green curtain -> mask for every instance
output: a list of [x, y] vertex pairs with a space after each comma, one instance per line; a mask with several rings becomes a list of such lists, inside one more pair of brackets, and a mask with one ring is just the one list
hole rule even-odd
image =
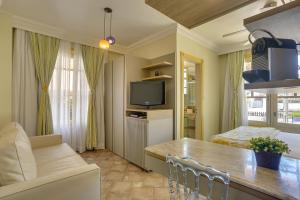
[[39, 83], [41, 90], [39, 97], [38, 117], [37, 122], [37, 135], [47, 135], [53, 133], [53, 129], [51, 108], [49, 96], [48, 91], [48, 86], [49, 86], [54, 69], [59, 47], [60, 41], [59, 39], [31, 32], [30, 37], [31, 44], [36, 73]]
[[231, 110], [230, 109], [231, 115], [231, 119], [229, 120], [230, 126], [232, 129], [236, 128], [242, 124], [242, 118], [241, 114], [242, 110], [241, 105], [241, 99], [242, 97], [240, 93], [240, 89], [242, 82], [242, 75], [244, 68], [244, 51], [240, 51], [236, 52], [230, 53], [227, 56], [227, 65], [229, 72], [230, 89], [232, 90], [232, 101], [228, 103], [232, 104], [229, 106]]
[[99, 75], [100, 71], [104, 64], [104, 51], [100, 49], [83, 45], [81, 46], [82, 50], [82, 55], [84, 66], [85, 71], [87, 79], [90, 89], [89, 101], [88, 110], [87, 129], [86, 140], [86, 149], [91, 150], [97, 147], [97, 132], [95, 104], [95, 99], [96, 95], [95, 93], [97, 84], [99, 79]]

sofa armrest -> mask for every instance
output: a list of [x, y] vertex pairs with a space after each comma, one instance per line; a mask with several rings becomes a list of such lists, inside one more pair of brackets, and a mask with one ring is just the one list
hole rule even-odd
[[55, 145], [61, 144], [62, 142], [62, 135], [55, 135], [55, 134], [53, 135], [37, 136], [29, 137], [31, 144], [31, 145], [33, 149], [38, 148], [50, 146]]
[[88, 165], [76, 168], [62, 171], [51, 175], [37, 178], [33, 180], [0, 187], [0, 200], [55, 200], [64, 200], [68, 199], [77, 200], [87, 199], [92, 200], [100, 200], [100, 170], [98, 166], [94, 164], [90, 164], [92, 165]]

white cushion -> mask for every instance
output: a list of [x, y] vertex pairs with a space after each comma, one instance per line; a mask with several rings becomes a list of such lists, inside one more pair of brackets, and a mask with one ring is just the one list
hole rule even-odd
[[28, 180], [31, 180], [37, 177], [37, 168], [34, 156], [31, 147], [30, 142], [25, 132], [22, 127], [15, 123], [7, 126], [1, 130], [0, 139], [0, 186], [2, 186]]
[[12, 122], [3, 127], [2, 128], [0, 131], [0, 137], [6, 134], [11, 132], [16, 129], [19, 131], [20, 131], [20, 133], [26, 143], [31, 146], [30, 140], [29, 139], [26, 133], [22, 127], [21, 125], [16, 122]]
[[64, 144], [55, 145], [47, 147], [41, 148], [33, 149], [33, 153], [36, 160], [37, 165], [39, 165], [51, 162], [67, 157], [71, 156], [76, 155], [76, 154], [72, 148], [68, 145], [66, 143], [62, 143]]
[[87, 164], [79, 155], [73, 154], [75, 155], [71, 156], [52, 161], [47, 163], [39, 164], [37, 165], [38, 171], [38, 177], [46, 176], [49, 175], [66, 170], [74, 168], [76, 168], [87, 165]]
[[79, 166], [87, 165], [87, 163], [75, 152], [73, 150], [70, 146], [65, 143], [57, 145], [42, 148], [34, 149], [33, 152], [34, 156], [36, 160], [38, 172], [38, 177], [44, 176], [64, 170], [72, 168], [81, 167]]

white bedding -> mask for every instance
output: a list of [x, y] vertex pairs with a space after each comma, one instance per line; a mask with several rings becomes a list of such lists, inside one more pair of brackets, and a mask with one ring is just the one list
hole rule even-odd
[[274, 128], [268, 127], [264, 127], [260, 128], [247, 126], [242, 126], [237, 128], [222, 134], [218, 135], [219, 136], [226, 138], [237, 140], [245, 141], [249, 141], [251, 138], [258, 137], [268, 137], [275, 138], [280, 132], [280, 131]]
[[274, 128], [269, 127], [261, 128], [242, 126], [240, 127], [235, 129], [215, 136], [212, 141], [216, 143], [222, 144], [239, 147], [245, 148], [249, 148], [250, 144], [249, 145], [249, 140], [254, 137], [265, 137], [270, 136], [268, 137], [279, 139], [287, 143], [291, 151], [287, 156], [292, 157], [299, 159], [300, 159], [300, 134], [295, 133], [281, 132], [278, 130]]

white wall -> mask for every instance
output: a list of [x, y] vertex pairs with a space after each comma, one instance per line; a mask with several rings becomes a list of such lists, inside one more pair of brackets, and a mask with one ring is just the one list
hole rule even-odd
[[1, 93], [0, 102], [0, 127], [11, 121], [11, 98], [12, 92], [11, 94], [12, 70], [12, 26], [11, 17], [8, 15], [0, 12], [0, 95]]
[[176, 34], [174, 31], [174, 33], [162, 38], [155, 41], [150, 41], [139, 47], [129, 50], [128, 54], [131, 55], [148, 59], [152, 59], [155, 58], [172, 53], [174, 53], [176, 50]]
[[[210, 140], [211, 136], [220, 132], [219, 125], [219, 116], [220, 112], [219, 107], [220, 102], [219, 101], [220, 96], [219, 83], [219, 58], [217, 54], [211, 50], [202, 46], [196, 42], [179, 33], [177, 35], [177, 66], [176, 70], [177, 80], [178, 80], [176, 84], [177, 90], [177, 121], [180, 120], [180, 104], [181, 106], [180, 97], [181, 92], [180, 83], [180, 76], [181, 78], [180, 69], [180, 52], [192, 55], [199, 58], [203, 60], [203, 89], [203, 110], [204, 140]], [[180, 130], [180, 123], [177, 123], [177, 130]]]
[[144, 66], [145, 66], [150, 63], [150, 61], [144, 58], [137, 57], [132, 55], [126, 55], [126, 79], [127, 85], [126, 89], [127, 103], [127, 108], [136, 108], [136, 106], [130, 105], [130, 82], [139, 81], [145, 76], [145, 75], [141, 68]]
[[127, 89], [127, 106], [132, 108], [137, 107], [129, 105], [129, 85], [131, 81], [139, 81], [147, 75], [141, 68], [153, 62], [157, 62], [161, 60], [166, 58], [168, 62], [170, 58], [173, 59], [172, 55], [167, 55], [176, 52], [176, 33], [174, 33], [166, 36], [154, 41], [149, 41], [140, 46], [130, 49], [126, 55], [126, 59]]

